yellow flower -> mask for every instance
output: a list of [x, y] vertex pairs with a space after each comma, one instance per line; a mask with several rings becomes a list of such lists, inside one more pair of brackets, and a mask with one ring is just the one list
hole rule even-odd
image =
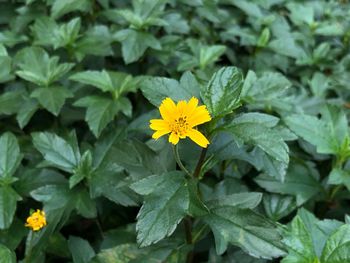
[[33, 231], [37, 231], [44, 227], [47, 223], [46, 221], [45, 212], [38, 209], [37, 210], [37, 211], [32, 213], [31, 216], [30, 216], [27, 218], [25, 226], [28, 227], [32, 228]]
[[151, 138], [157, 139], [166, 134], [170, 133], [169, 140], [172, 144], [176, 145], [181, 137], [181, 139], [188, 137], [203, 148], [206, 148], [209, 142], [205, 136], [193, 127], [202, 124], [211, 120], [209, 113], [207, 110], [205, 105], [198, 106], [198, 98], [193, 97], [187, 102], [183, 100], [178, 102], [177, 106], [171, 98], [165, 98], [162, 102], [159, 108], [160, 113], [163, 119], [154, 119], [150, 120], [150, 128], [155, 131]]

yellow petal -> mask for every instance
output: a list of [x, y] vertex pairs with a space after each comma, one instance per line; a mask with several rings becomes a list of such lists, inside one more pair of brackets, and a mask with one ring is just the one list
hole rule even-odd
[[196, 108], [196, 109], [189, 118], [189, 125], [192, 127], [202, 124], [211, 120], [210, 114], [209, 113], [205, 105], [203, 105]]
[[200, 146], [204, 148], [207, 148], [207, 146], [209, 143], [209, 142], [205, 136], [202, 133], [195, 129], [190, 129], [187, 134], [190, 138], [192, 140]]
[[176, 106], [174, 102], [171, 98], [167, 97], [162, 102], [159, 108], [160, 113], [163, 119], [166, 120], [170, 120], [174, 119], [174, 115], [176, 114]]
[[169, 142], [170, 142], [175, 145], [179, 142], [179, 136], [172, 132], [169, 137]]
[[194, 112], [196, 109], [198, 105], [198, 101], [199, 102], [197, 98], [193, 97], [189, 100], [189, 101], [187, 105], [186, 115], [189, 116], [191, 116]]
[[183, 100], [182, 100], [178, 102], [176, 107], [178, 116], [182, 116], [188, 112], [186, 112], [187, 110], [187, 102]]
[[169, 130], [160, 130], [156, 131], [155, 133], [153, 133], [152, 137], [153, 139], [157, 139], [166, 134], [170, 132]]
[[161, 119], [154, 119], [150, 120], [150, 128], [154, 130], [168, 130], [169, 126], [167, 122]]

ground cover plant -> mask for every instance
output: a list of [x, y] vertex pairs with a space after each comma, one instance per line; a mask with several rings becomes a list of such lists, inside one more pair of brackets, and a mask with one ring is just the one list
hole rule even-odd
[[46, 263], [57, 262], [92, 263], [209, 262], [261, 263], [266, 262], [301, 263], [350, 263], [350, 140], [348, 124], [350, 88], [350, 3], [346, 0], [292, 1], [280, 0], [132, 0], [4, 0], [0, 5], [0, 262]]

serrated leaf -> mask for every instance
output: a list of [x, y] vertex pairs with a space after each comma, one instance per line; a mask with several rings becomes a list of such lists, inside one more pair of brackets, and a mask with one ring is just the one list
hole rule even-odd
[[88, 12], [92, 7], [92, 3], [88, 0], [61, 0], [59, 1], [54, 1], [51, 9], [51, 13], [52, 17], [56, 19], [64, 15], [73, 11], [79, 11]]
[[[231, 132], [237, 139], [249, 144], [259, 147], [269, 155], [275, 159], [282, 162], [287, 163], [289, 162], [289, 154], [288, 156], [289, 149], [287, 145], [284, 141], [279, 132], [263, 124], [267, 121], [266, 116], [262, 115], [256, 115], [246, 114], [234, 119], [232, 123], [225, 127], [225, 130]], [[268, 122], [267, 125], [271, 125]]]
[[242, 89], [243, 83], [243, 75], [239, 69], [235, 67], [225, 67], [215, 72], [211, 79], [205, 88], [201, 92], [201, 96], [209, 111], [213, 117], [222, 116], [227, 114], [231, 112], [239, 106], [240, 100], [240, 94]]
[[159, 50], [161, 49], [161, 45], [159, 41], [151, 34], [147, 33], [148, 32], [137, 31], [133, 29], [126, 29], [118, 32], [114, 37], [115, 39], [120, 41], [122, 45], [122, 52], [123, 58], [126, 64], [129, 64], [138, 60], [144, 53], [148, 48]]
[[283, 241], [289, 249], [289, 255], [282, 260], [283, 263], [310, 263], [317, 262], [318, 259], [315, 253], [312, 242], [311, 237], [308, 231], [301, 218], [297, 216], [293, 220], [291, 226], [291, 232], [287, 234], [287, 235]]
[[59, 79], [69, 71], [75, 64], [70, 63], [66, 63], [58, 64], [59, 58], [55, 56], [50, 58], [46, 51], [39, 47], [27, 47], [18, 52], [16, 56], [16, 62], [21, 70], [15, 72], [17, 75], [26, 80], [34, 83], [40, 86], [48, 86], [55, 81]]
[[297, 205], [300, 205], [316, 195], [324, 192], [322, 186], [318, 180], [319, 176], [318, 172], [312, 165], [308, 164], [299, 164], [291, 163], [287, 172], [287, 174], [284, 182], [280, 182], [278, 179], [265, 175], [259, 175], [255, 180], [259, 185], [267, 190], [267, 191], [275, 193], [288, 194], [292, 195], [296, 197]]
[[36, 88], [31, 94], [31, 98], [36, 98], [43, 107], [56, 116], [58, 116], [59, 113], [67, 98], [71, 98], [74, 96], [72, 92], [64, 87], [46, 87], [42, 88]]
[[1, 244], [0, 245], [0, 257], [3, 263], [13, 263], [17, 262], [16, 260], [16, 256], [14, 252], [9, 249], [5, 246]]
[[281, 240], [282, 239], [276, 226], [271, 222], [262, 216], [249, 209], [243, 209], [228, 205], [226, 206], [219, 206], [217, 209], [214, 205], [211, 209], [211, 213], [204, 217], [203, 220], [209, 225], [213, 232], [215, 239], [217, 253], [222, 254], [226, 247], [225, 243], [231, 243], [237, 245], [250, 254], [256, 257], [260, 257], [269, 259], [280, 256], [285, 254]]
[[113, 171], [103, 170], [97, 170], [92, 176], [89, 182], [91, 196], [94, 197], [103, 196], [115, 203], [124, 206], [137, 206], [139, 203], [139, 196], [131, 190], [130, 186], [131, 182], [128, 181], [126, 175], [122, 172], [117, 170]]
[[11, 177], [14, 173], [19, 165], [22, 159], [22, 155], [21, 155], [19, 146], [17, 140], [17, 138], [11, 133], [8, 132], [3, 134], [0, 138], [0, 177]]
[[[4, 83], [9, 81], [13, 79], [14, 77], [12, 74], [12, 61], [11, 57], [7, 56], [7, 54], [0, 54], [0, 83]], [[1, 48], [1, 44], [0, 46]]]
[[27, 125], [31, 118], [39, 108], [40, 107], [39, 104], [36, 99], [34, 99], [28, 98], [28, 99], [24, 101], [17, 113], [16, 119], [21, 129], [22, 129]]
[[77, 211], [77, 213], [86, 218], [96, 218], [97, 214], [96, 203], [90, 196], [87, 190], [83, 188], [79, 188], [75, 193], [74, 197], [75, 207]]
[[199, 84], [191, 73], [185, 72], [182, 76], [179, 83], [177, 80], [161, 77], [154, 77], [146, 78], [141, 84], [141, 89], [144, 95], [154, 106], [158, 107], [165, 98], [169, 97], [175, 101], [185, 100], [189, 100], [193, 96], [198, 98], [199, 94]]
[[189, 205], [189, 195], [185, 183], [184, 175], [179, 172], [172, 172], [164, 175], [164, 182], [154, 191], [149, 195], [145, 197], [145, 201], [138, 214], [136, 228], [138, 233], [137, 236], [138, 243], [143, 247], [157, 242], [167, 236], [170, 236], [175, 230], [181, 220], [185, 215]]
[[327, 241], [323, 251], [322, 253], [321, 262], [328, 263], [332, 263], [349, 262], [350, 260], [350, 227], [348, 224], [344, 224], [346, 225], [341, 226], [336, 232], [331, 235]]
[[78, 166], [74, 169], [74, 173], [69, 179], [69, 187], [72, 188], [80, 182], [85, 178], [90, 178], [93, 172], [92, 163], [92, 156], [90, 151], [88, 149], [82, 156], [80, 161], [79, 162]]
[[69, 249], [72, 254], [73, 260], [74, 263], [88, 263], [95, 255], [95, 253], [89, 242], [84, 239], [80, 238], [81, 237], [70, 236], [68, 240], [68, 245]]
[[126, 115], [131, 117], [132, 106], [130, 101], [126, 98], [122, 97], [117, 100], [113, 100], [109, 98], [100, 96], [90, 96], [82, 98], [74, 103], [75, 106], [83, 107], [87, 107], [85, 119], [88, 124], [90, 129], [97, 138], [102, 131], [116, 116], [120, 111]]
[[17, 205], [17, 201], [21, 200], [22, 198], [9, 186], [0, 186], [0, 229], [5, 229], [9, 228], [13, 220], [15, 213]]
[[55, 134], [47, 132], [40, 132], [36, 133], [32, 133], [33, 143], [35, 147], [39, 150], [46, 160], [63, 170], [68, 172], [72, 172], [75, 167], [77, 167], [81, 159], [80, 152], [72, 145], [66, 140], [60, 137]]
[[307, 115], [294, 114], [289, 116], [285, 118], [285, 121], [291, 130], [304, 139], [317, 147], [317, 153], [323, 153], [334, 154], [338, 153], [339, 147], [337, 139], [331, 129], [330, 124], [325, 122], [321, 120], [316, 117]]
[[101, 70], [103, 71], [86, 71], [77, 73], [71, 76], [70, 79], [87, 85], [91, 85], [96, 87], [105, 92], [112, 92], [113, 96], [117, 98], [123, 93], [127, 91], [134, 89], [135, 83], [133, 83], [131, 75], [121, 72], [116, 72]]
[[27, 96], [25, 91], [23, 90], [13, 90], [15, 91], [10, 91], [2, 93], [0, 96], [0, 113], [3, 114], [10, 115], [18, 112], [23, 105], [24, 99], [25, 101], [24, 97]]
[[207, 65], [213, 64], [219, 59], [221, 55], [225, 53], [226, 49], [226, 46], [222, 45], [215, 45], [211, 46], [205, 46], [200, 49], [199, 62], [200, 68], [204, 69]]
[[42, 45], [51, 45], [56, 49], [60, 47], [65, 47], [71, 45], [73, 45], [78, 36], [79, 31], [81, 26], [81, 21], [80, 17], [73, 19], [67, 23], [57, 24], [55, 20], [49, 17], [41, 17], [36, 20], [34, 24], [31, 28], [35, 37], [35, 44]]
[[267, 215], [267, 216], [273, 220], [277, 221], [282, 218], [286, 216], [290, 213], [296, 208], [296, 204], [295, 199], [291, 196], [286, 196], [274, 194], [264, 194], [263, 201], [264, 208]]

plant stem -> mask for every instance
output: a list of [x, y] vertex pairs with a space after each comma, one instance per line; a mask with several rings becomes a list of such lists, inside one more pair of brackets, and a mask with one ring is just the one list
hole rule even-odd
[[[183, 222], [184, 224], [185, 231], [186, 237], [186, 241], [188, 245], [192, 245], [193, 244], [192, 231], [192, 221], [190, 217], [186, 217]], [[187, 263], [192, 263], [193, 259], [193, 249], [187, 253], [186, 262]]]
[[193, 177], [199, 177], [202, 166], [204, 162], [207, 151], [207, 148], [203, 148], [200, 156], [198, 161], [194, 172]]
[[181, 170], [185, 172], [185, 173], [191, 177], [192, 176], [191, 174], [186, 168], [183, 164], [180, 158], [177, 145], [174, 145], [173, 148], [174, 156], [177, 163]]

